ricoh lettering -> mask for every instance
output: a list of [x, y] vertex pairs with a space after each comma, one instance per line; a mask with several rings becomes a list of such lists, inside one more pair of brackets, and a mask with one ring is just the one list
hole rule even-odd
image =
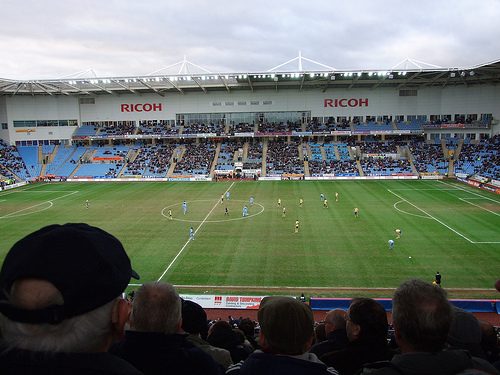
[[121, 104], [121, 112], [151, 112], [162, 111], [162, 105], [161, 103], [157, 103], [149, 104], [151, 103], [147, 103], [143, 104]]

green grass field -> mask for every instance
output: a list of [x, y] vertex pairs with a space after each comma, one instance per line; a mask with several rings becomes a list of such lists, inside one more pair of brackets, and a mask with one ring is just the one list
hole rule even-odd
[[[43, 226], [54, 223], [85, 222], [105, 229], [122, 241], [142, 282], [160, 280], [172, 282], [182, 292], [199, 293], [208, 289], [212, 293], [223, 293], [231, 287], [243, 287], [237, 294], [266, 294], [307, 292], [309, 296], [350, 297], [361, 295], [376, 297], [390, 297], [392, 291], [402, 280], [415, 277], [431, 281], [438, 269], [443, 276], [443, 285], [453, 297], [482, 298], [499, 298], [492, 285], [500, 276], [500, 197], [450, 180], [429, 181], [402, 180], [398, 181], [316, 181], [244, 182], [52, 183], [38, 183], [0, 193], [0, 260], [18, 239]], [[282, 210], [276, 206], [279, 197], [286, 208], [286, 217], [282, 219]], [[325, 209], [320, 199], [321, 192], [328, 199], [329, 208]], [[220, 196], [230, 191], [230, 200], [220, 204]], [[196, 231], [195, 241], [188, 241], [190, 226]], [[301, 222], [299, 234], [293, 233], [296, 218]], [[244, 204], [249, 206], [249, 216], [243, 219], [242, 212]], [[181, 204], [187, 200], [187, 214], [183, 216]], [[172, 209], [174, 220], [167, 220], [167, 209]], [[396, 239], [395, 228], [402, 229], [401, 239]], [[395, 239], [394, 249], [389, 250], [388, 239]], [[359, 218], [354, 218], [353, 207], [359, 207]], [[226, 204], [230, 213], [229, 217], [223, 214]], [[304, 198], [303, 208], [299, 208], [299, 198]], [[90, 200], [90, 208], [86, 210], [85, 199]], [[254, 206], [249, 205], [250, 196], [254, 198]], [[335, 192], [339, 193], [339, 201], [335, 202]]]

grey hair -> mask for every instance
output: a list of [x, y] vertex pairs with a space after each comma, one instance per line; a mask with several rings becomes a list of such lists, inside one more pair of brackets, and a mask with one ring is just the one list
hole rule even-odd
[[411, 346], [414, 350], [435, 352], [443, 349], [445, 345], [453, 320], [453, 312], [451, 304], [447, 298], [446, 292], [440, 287], [418, 279], [406, 280], [397, 288], [393, 297], [392, 319], [406, 343]]
[[177, 333], [181, 316], [181, 310], [182, 306], [180, 297], [173, 285], [165, 282], [150, 282], [144, 284], [136, 290], [133, 303], [132, 314], [132, 325], [135, 330], [139, 331], [148, 332]]
[[53, 325], [49, 324], [30, 324], [11, 321], [0, 313], [0, 328], [8, 349], [16, 348], [34, 351], [49, 352], [78, 352], [82, 353], [87, 352], [93, 352], [101, 350], [103, 345], [108, 339], [112, 331], [111, 316], [116, 303], [122, 298], [119, 297], [106, 304], [90, 312], [65, 320], [58, 324]]

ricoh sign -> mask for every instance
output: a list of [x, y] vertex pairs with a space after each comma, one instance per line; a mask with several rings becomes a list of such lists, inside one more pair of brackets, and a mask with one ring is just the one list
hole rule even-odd
[[324, 107], [329, 108], [339, 107], [343, 108], [350, 107], [368, 107], [368, 98], [364, 99], [360, 98], [361, 99], [351, 98], [345, 98], [343, 99], [324, 99]]
[[121, 104], [121, 112], [158, 112], [162, 111], [162, 104], [160, 103], [146, 103], [144, 104]]

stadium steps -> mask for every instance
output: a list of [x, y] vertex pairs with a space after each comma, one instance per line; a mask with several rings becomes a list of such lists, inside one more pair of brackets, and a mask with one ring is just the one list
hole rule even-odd
[[[53, 174], [57, 176], [57, 173], [62, 169], [64, 165], [69, 162], [76, 151], [76, 149], [78, 148], [72, 146], [68, 146], [64, 148], [71, 148], [73, 147], [73, 150], [64, 161], [65, 162], [62, 162], [58, 169]], [[54, 150], [54, 158], [56, 157], [56, 153]], [[57, 146], [57, 150], [59, 150], [59, 146]]]
[[310, 177], [309, 164], [308, 160], [303, 162], [304, 166], [304, 173], [306, 177]]
[[38, 147], [38, 162], [39, 164], [43, 164], [44, 157], [43, 154], [42, 146], [38, 146], [37, 149]]
[[122, 175], [125, 170], [126, 172], [126, 170], [128, 166], [127, 162], [126, 164], [125, 162], [117, 175], [117, 178], [121, 178]]
[[[175, 148], [173, 152], [173, 155], [177, 154], [177, 162], [175, 162], [173, 160], [165, 177], [167, 178], [171, 177], [174, 172], [176, 166], [178, 161], [181, 161], [183, 156], [185, 152], [185, 146], [180, 146], [176, 148]], [[181, 150], [180, 151], [178, 154], [177, 150]]]
[[[217, 145], [214, 158], [210, 169], [209, 178], [213, 178], [214, 174], [215, 167], [216, 167], [220, 151], [221, 147], [221, 142], [218, 142]], [[236, 150], [235, 153], [233, 155], [233, 160], [236, 156]], [[228, 126], [230, 125], [225, 125]]]
[[82, 165], [83, 164], [78, 164], [77, 166], [70, 175], [69, 178], [73, 178], [76, 173], [80, 168]]
[[[90, 159], [96, 154], [98, 150], [96, 149], [92, 150], [86, 150], [84, 154], [82, 155], [81, 160]], [[80, 162], [70, 175], [69, 178], [73, 178], [78, 170], [81, 168], [82, 164]]]
[[248, 148], [248, 146], [249, 142], [245, 142], [243, 146], [243, 151], [242, 160], [247, 160]]
[[334, 149], [335, 155], [337, 161], [341, 160], [339, 151], [338, 146], [339, 145], [334, 145]]
[[52, 164], [60, 147], [60, 145], [55, 145], [53, 152], [50, 154], [49, 155], [47, 162], [47, 164]]
[[361, 177], [365, 176], [360, 160], [357, 160], [356, 162], [358, 170], [359, 176]]
[[[323, 144], [321, 147], [320, 145], [322, 160], [327, 160], [327, 158], [325, 150]], [[337, 155], [337, 152], [336, 153]]]
[[[350, 160], [354, 160], [356, 159], [353, 149], [352, 151], [352, 147], [348, 147], [349, 157]], [[357, 147], [356, 148], [357, 150]]]
[[[129, 149], [125, 157], [125, 160], [129, 160], [131, 163], [137, 157], [139, 150], [139, 148], [136, 152], [132, 150], [134, 149]], [[121, 178], [123, 174], [127, 169], [129, 165], [129, 163], [125, 162], [119, 173], [117, 174], [117, 178]]]
[[261, 175], [262, 177], [266, 177], [266, 161], [267, 155], [268, 141], [266, 138], [263, 143], [262, 154], [262, 158]]
[[453, 177], [454, 175], [454, 160], [452, 159], [449, 160], [448, 171], [448, 176]]

